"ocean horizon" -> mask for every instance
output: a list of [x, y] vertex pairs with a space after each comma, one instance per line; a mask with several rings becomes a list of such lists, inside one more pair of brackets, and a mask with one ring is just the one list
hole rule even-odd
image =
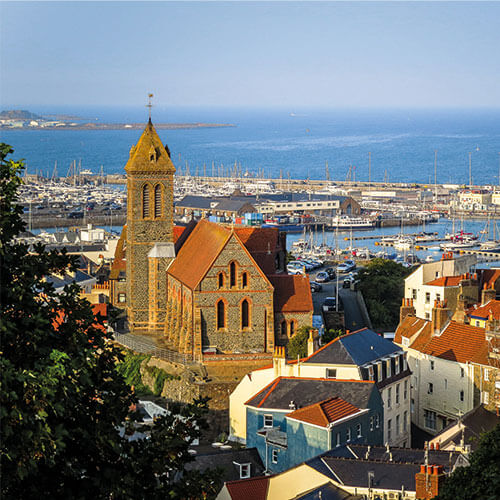
[[[152, 109], [153, 123], [222, 123], [236, 126], [193, 129], [158, 130], [158, 134], [171, 150], [173, 161], [178, 171], [210, 175], [238, 165], [242, 172], [276, 178], [325, 179], [327, 161], [330, 180], [374, 181], [434, 183], [434, 157], [437, 150], [437, 182], [469, 185], [469, 154], [473, 184], [498, 185], [500, 172], [500, 109], [379, 109], [331, 108], [327, 109], [292, 107], [263, 108], [157, 107]], [[57, 162], [58, 175], [65, 175], [73, 161], [81, 162], [82, 167], [97, 173], [102, 166], [105, 174], [123, 173], [130, 147], [136, 143], [142, 132], [137, 130], [0, 130], [1, 141], [9, 144], [15, 149], [14, 158], [25, 158], [29, 173], [41, 172], [45, 175], [51, 175]], [[23, 106], [22, 108], [38, 114], [69, 114], [78, 116], [85, 120], [106, 123], [147, 123], [146, 107], [99, 107]], [[369, 153], [371, 153], [371, 168], [369, 174]]]

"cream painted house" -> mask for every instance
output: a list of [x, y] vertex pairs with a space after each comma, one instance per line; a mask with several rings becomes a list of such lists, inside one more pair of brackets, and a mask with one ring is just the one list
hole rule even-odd
[[278, 350], [274, 357], [272, 366], [256, 370], [246, 375], [238, 385], [230, 396], [230, 438], [245, 443], [246, 439], [246, 413], [245, 402], [277, 378], [281, 376], [285, 377], [317, 378], [347, 380], [372, 380], [376, 382], [384, 403], [384, 441], [390, 445], [405, 447], [410, 446], [411, 439], [410, 428], [410, 374], [403, 350], [390, 341], [367, 329], [363, 329], [336, 339], [314, 352], [310, 348], [310, 355], [305, 359], [287, 362], [282, 352]]
[[464, 277], [478, 261], [476, 255], [466, 255], [454, 258], [448, 254], [443, 254], [443, 258], [439, 261], [428, 263], [424, 263], [405, 279], [405, 286], [404, 295], [405, 299], [412, 300], [416, 316], [423, 319], [430, 319], [432, 308], [435, 300], [447, 300], [449, 306], [454, 312], [457, 302], [457, 298], [460, 292], [459, 288], [461, 280], [467, 294], [473, 293], [473, 288], [470, 282], [471, 277]]

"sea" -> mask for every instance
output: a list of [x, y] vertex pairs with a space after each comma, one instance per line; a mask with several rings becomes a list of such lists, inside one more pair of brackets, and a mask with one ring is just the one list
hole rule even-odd
[[[152, 114], [153, 123], [176, 123], [197, 122], [231, 124], [235, 126], [170, 130], [158, 130], [160, 137], [170, 147], [173, 162], [179, 172], [193, 175], [226, 172], [235, 166], [250, 175], [278, 178], [325, 179], [327, 170], [331, 180], [371, 181], [435, 183], [435, 157], [437, 158], [436, 179], [438, 183], [466, 185], [498, 185], [500, 180], [500, 109], [437, 109], [421, 110], [367, 109], [217, 108], [195, 107], [175, 108], [153, 107]], [[41, 172], [49, 177], [56, 166], [58, 175], [66, 175], [73, 161], [81, 162], [81, 168], [98, 173], [102, 167], [105, 173], [123, 173], [130, 148], [139, 138], [141, 130], [1, 130], [0, 139], [15, 148], [14, 158], [24, 158], [29, 173]], [[40, 114], [52, 113], [76, 115], [87, 121], [107, 123], [147, 122], [147, 109], [143, 107], [30, 107], [29, 111]]]

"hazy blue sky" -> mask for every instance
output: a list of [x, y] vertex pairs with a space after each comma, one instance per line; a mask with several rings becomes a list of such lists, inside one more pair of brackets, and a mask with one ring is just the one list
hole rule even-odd
[[500, 106], [500, 4], [496, 2], [360, 2], [278, 3], [114, 2], [0, 2], [0, 99], [2, 106], [57, 105], [139, 105], [144, 103], [146, 92], [153, 91], [157, 105], [346, 106], [372, 106], [423, 107], [446, 106]]

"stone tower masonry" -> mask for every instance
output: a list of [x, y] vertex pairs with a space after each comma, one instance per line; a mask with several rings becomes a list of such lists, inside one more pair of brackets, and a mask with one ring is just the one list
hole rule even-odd
[[168, 147], [164, 147], [150, 119], [136, 146], [131, 147], [129, 159], [125, 167], [127, 175], [127, 228], [126, 251], [127, 301], [127, 312], [130, 329], [134, 331], [161, 331], [164, 326], [166, 307], [166, 279], [165, 272], [171, 261], [175, 256], [173, 238], [173, 176], [175, 168], [170, 158]]

